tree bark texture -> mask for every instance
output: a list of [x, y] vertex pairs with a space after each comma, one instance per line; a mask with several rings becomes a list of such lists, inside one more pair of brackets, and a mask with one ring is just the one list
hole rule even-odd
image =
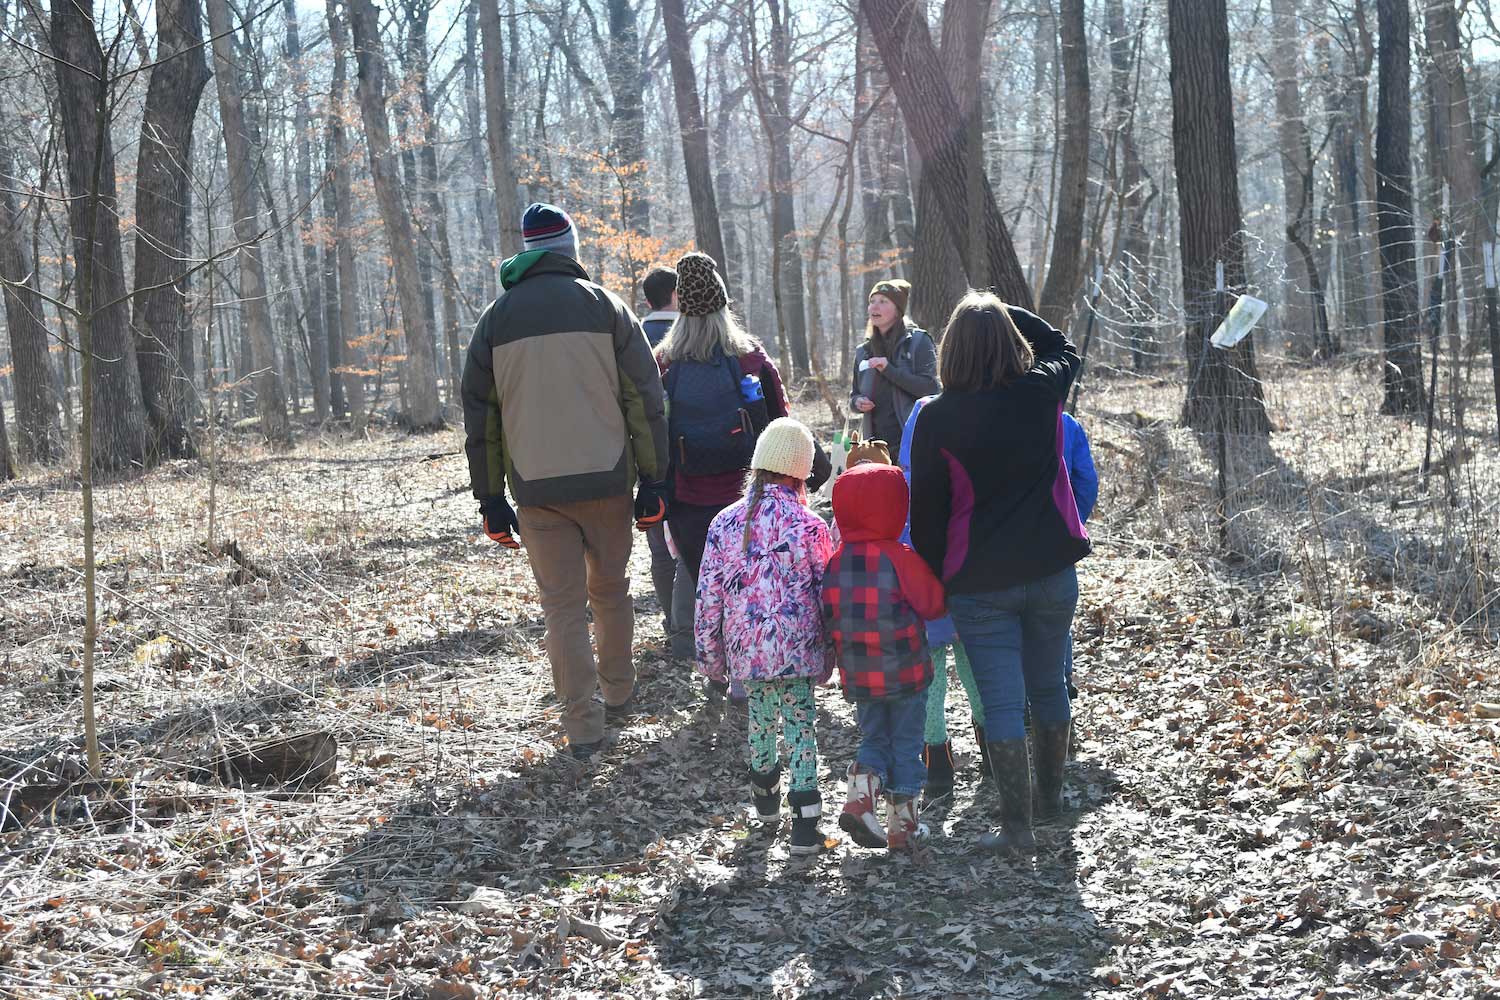
[[[884, 62], [897, 98], [922, 159], [924, 171], [930, 171], [938, 189], [944, 214], [953, 232], [967, 232], [966, 196], [971, 157], [968, 148], [970, 138], [925, 23], [914, 16], [914, 6], [907, 0], [861, 0], [861, 9]], [[985, 237], [988, 273], [1000, 295], [1013, 304], [1031, 309], [1033, 301], [1008, 231], [986, 180], [983, 185]]]
[[242, 319], [252, 346], [253, 377], [262, 434], [270, 443], [287, 444], [292, 438], [266, 287], [261, 249], [261, 216], [256, 169], [261, 160], [248, 131], [243, 99], [240, 65], [234, 46], [227, 0], [207, 0], [217, 92], [224, 138], [234, 234], [239, 246], [237, 254]]
[[988, 261], [984, 244], [982, 196], [983, 161], [981, 104], [979, 99], [984, 30], [990, 7], [989, 0], [948, 0], [943, 9], [939, 54], [969, 134], [966, 204], [967, 228], [954, 233], [945, 217], [934, 176], [918, 162], [915, 248], [913, 255], [911, 310], [914, 320], [938, 339], [954, 306], [972, 284], [965, 275], [974, 274], [973, 285], [988, 287]]
[[67, 151], [68, 210], [75, 255], [75, 296], [81, 324], [89, 326], [92, 386], [92, 467], [102, 471], [117, 471], [146, 462], [146, 417], [135, 347], [130, 331], [120, 234], [114, 153], [108, 127], [112, 110], [106, 64], [94, 23], [92, 3], [85, 1], [53, 4], [50, 19], [64, 140]]
[[496, 297], [496, 278], [498, 223], [494, 195], [481, 181], [491, 172], [486, 161], [484, 124], [480, 94], [479, 44], [479, 4], [484, 0], [477, 0], [468, 5], [465, 22], [464, 81], [469, 156], [474, 179], [473, 206], [482, 251], [480, 288], [473, 300], [486, 304]]
[[328, 420], [331, 414], [328, 342], [325, 329], [318, 241], [315, 235], [316, 215], [312, 183], [312, 117], [309, 106], [307, 73], [304, 65], [295, 0], [283, 0], [285, 24], [285, 51], [292, 75], [292, 84], [295, 90], [294, 125], [296, 147], [295, 178], [297, 196], [300, 203], [299, 231], [303, 264], [303, 289], [304, 321], [309, 350], [309, 371], [315, 419], [320, 422]]
[[1084, 253], [1084, 226], [1088, 192], [1090, 88], [1084, 0], [1061, 0], [1058, 23], [1064, 96], [1061, 147], [1061, 165], [1058, 182], [1056, 219], [1047, 276], [1039, 298], [1039, 315], [1057, 328], [1066, 330], [1077, 303], [1076, 299], [1081, 285]]
[[13, 189], [19, 186], [14, 175], [14, 162], [10, 148], [0, 139], [0, 278], [7, 282], [0, 287], [9, 339], [15, 402], [15, 456], [22, 462], [50, 465], [64, 457], [59, 416], [58, 380], [49, 357], [48, 338], [35, 263], [23, 239], [26, 216], [21, 210]]
[[159, 0], [156, 4], [157, 63], [152, 69], [145, 102], [137, 165], [135, 267], [132, 324], [150, 432], [149, 449], [161, 457], [187, 457], [195, 452], [188, 428], [192, 405], [193, 341], [186, 309], [191, 193], [189, 170], [194, 121], [209, 72], [202, 45], [202, 8], [199, 0]]
[[1407, 0], [1377, 0], [1378, 38], [1378, 78], [1376, 146], [1376, 224], [1380, 250], [1383, 305], [1384, 393], [1382, 413], [1413, 413], [1421, 410], [1423, 391], [1412, 207], [1412, 179], [1410, 159], [1410, 12]]
[[646, 192], [646, 133], [643, 100], [645, 78], [635, 11], [631, 0], [606, 0], [609, 34], [607, 77], [612, 96], [611, 129], [613, 167], [620, 174], [623, 190], [621, 226], [630, 234], [649, 235], [651, 228], [650, 200]]
[[330, 98], [332, 111], [328, 123], [333, 154], [332, 161], [336, 229], [335, 250], [339, 304], [339, 337], [341, 341], [341, 380], [347, 399], [352, 426], [357, 433], [363, 432], [368, 416], [364, 392], [364, 374], [366, 354], [360, 342], [359, 313], [357, 303], [358, 279], [354, 249], [354, 218], [348, 144], [343, 123], [346, 111], [348, 32], [346, 19], [330, 0], [327, 6], [327, 18], [334, 61]]
[[508, 99], [498, 0], [471, 0], [479, 5], [479, 24], [483, 50], [483, 71], [487, 118], [487, 137], [493, 173], [497, 213], [499, 217], [500, 255], [505, 257], [522, 252], [521, 208], [517, 194], [517, 182], [514, 168], [515, 158], [510, 131], [511, 114]]
[[337, 373], [344, 362], [344, 354], [337, 258], [339, 241], [336, 236], [337, 204], [336, 187], [332, 180], [338, 153], [334, 140], [333, 119], [338, 112], [331, 100], [323, 135], [325, 172], [321, 195], [321, 209], [325, 225], [325, 237], [320, 248], [322, 267], [320, 278], [329, 383], [330, 412], [334, 419], [344, 419], [349, 412], [344, 378]]
[[365, 130], [370, 170], [393, 261], [397, 295], [405, 337], [407, 357], [404, 367], [408, 391], [406, 424], [414, 432], [434, 429], [444, 426], [435, 377], [433, 339], [426, 319], [412, 223], [405, 204], [393, 154], [385, 105], [385, 62], [378, 26], [378, 15], [372, 0], [349, 0], [350, 20], [358, 67], [358, 93]]
[[1281, 294], [1283, 323], [1294, 343], [1301, 344], [1304, 354], [1322, 346], [1313, 342], [1314, 320], [1311, 307], [1312, 279], [1297, 243], [1310, 241], [1313, 228], [1312, 188], [1306, 181], [1312, 170], [1310, 137], [1303, 111], [1298, 54], [1301, 46], [1297, 0], [1271, 0], [1272, 42], [1268, 51], [1268, 61], [1272, 70], [1276, 123], [1284, 198], [1285, 223], [1291, 230], [1284, 245], [1285, 271]]
[[1132, 369], [1139, 372], [1152, 370], [1158, 349], [1150, 319], [1155, 313], [1150, 260], [1150, 234], [1147, 227], [1148, 200], [1143, 192], [1146, 180], [1134, 134], [1135, 96], [1132, 78], [1138, 71], [1138, 41], [1127, 26], [1123, 0], [1107, 0], [1106, 8], [1117, 168], [1111, 168], [1119, 188], [1117, 211], [1121, 219], [1121, 236], [1113, 264], [1120, 276]]
[[722, 270], [726, 265], [720, 218], [714, 190], [708, 131], [699, 97], [683, 0], [660, 0], [660, 4], [668, 51], [688, 189], [697, 248], [718, 262]]
[[1469, 335], [1472, 350], [1482, 341], [1491, 348], [1494, 386], [1500, 408], [1500, 357], [1496, 353], [1497, 326], [1495, 289], [1487, 287], [1482, 246], [1495, 240], [1494, 218], [1486, 210], [1485, 192], [1480, 173], [1481, 148], [1475, 134], [1458, 14], [1451, 0], [1427, 0], [1425, 11], [1427, 42], [1435, 73], [1434, 114], [1445, 120], [1446, 148], [1432, 151], [1440, 158], [1450, 192], [1450, 234], [1456, 241], [1470, 308]]
[[[1208, 340], [1246, 283], [1244, 245], [1238, 185], [1232, 92], [1229, 71], [1229, 40], [1225, 0], [1168, 0], [1168, 35], [1173, 118], [1173, 147], [1180, 215], [1179, 242], [1182, 263], [1186, 354], [1189, 381], [1183, 419], [1194, 429], [1263, 436], [1270, 431], [1249, 336], [1228, 351], [1209, 346]], [[1217, 288], [1217, 266], [1223, 264], [1224, 291]]]
[[752, 44], [748, 53], [758, 111], [767, 138], [773, 263], [778, 278], [774, 286], [778, 327], [795, 376], [808, 377], [810, 368], [801, 249], [796, 227], [795, 194], [792, 188], [791, 132], [793, 127], [791, 104], [791, 44], [790, 23], [794, 14], [787, 0], [766, 0], [765, 6], [770, 16], [769, 63], [761, 70], [759, 53]]
[[437, 151], [439, 142], [438, 125], [427, 68], [429, 64], [427, 38], [428, 0], [408, 1], [408, 16], [410, 28], [408, 57], [413, 73], [417, 74], [417, 94], [422, 116], [422, 138], [416, 151], [426, 212], [424, 246], [429, 244], [439, 269], [443, 311], [442, 344], [445, 353], [450, 405], [457, 406], [463, 359], [458, 330], [458, 291], [448, 224], [447, 204], [440, 185]]

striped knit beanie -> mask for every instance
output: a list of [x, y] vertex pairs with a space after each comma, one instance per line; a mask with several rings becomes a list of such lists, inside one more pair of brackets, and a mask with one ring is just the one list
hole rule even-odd
[[565, 255], [576, 260], [578, 256], [577, 233], [570, 216], [563, 210], [550, 204], [535, 203], [527, 208], [522, 221], [523, 251], [547, 250]]

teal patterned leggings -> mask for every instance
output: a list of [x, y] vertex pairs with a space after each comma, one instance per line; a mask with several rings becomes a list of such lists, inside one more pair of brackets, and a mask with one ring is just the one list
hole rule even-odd
[[935, 745], [947, 742], [948, 736], [945, 712], [948, 650], [951, 648], [956, 668], [969, 702], [971, 715], [977, 724], [984, 726], [984, 713], [968, 657], [961, 642], [956, 641], [949, 647], [940, 647], [932, 650], [934, 673], [933, 683], [928, 690], [924, 742]]
[[778, 729], [783, 733], [789, 752], [789, 791], [811, 791], [817, 788], [817, 751], [815, 727], [816, 710], [812, 683], [809, 678], [789, 678], [767, 681], [746, 681], [748, 698], [750, 765], [753, 770], [764, 773], [774, 770], [778, 763]]

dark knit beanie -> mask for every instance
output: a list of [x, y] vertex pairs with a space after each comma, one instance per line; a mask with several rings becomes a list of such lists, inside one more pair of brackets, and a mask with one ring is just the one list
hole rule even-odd
[[546, 250], [563, 254], [575, 260], [578, 256], [577, 233], [570, 216], [563, 210], [550, 204], [535, 203], [527, 208], [522, 221], [523, 251]]
[[900, 316], [906, 316], [911, 287], [910, 283], [903, 279], [887, 279], [876, 283], [872, 288], [869, 294], [871, 296], [879, 294], [888, 298], [896, 305]]
[[680, 314], [688, 316], [707, 316], [725, 308], [728, 302], [727, 289], [715, 263], [711, 257], [701, 252], [690, 252], [679, 259], [676, 265], [677, 277], [677, 291]]

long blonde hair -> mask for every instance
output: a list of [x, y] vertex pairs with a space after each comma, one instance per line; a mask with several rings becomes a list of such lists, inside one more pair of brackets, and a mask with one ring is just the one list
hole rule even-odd
[[743, 551], [748, 553], [752, 536], [753, 520], [757, 508], [763, 496], [765, 485], [770, 484], [787, 485], [795, 491], [800, 502], [806, 505], [806, 482], [793, 477], [763, 469], [751, 470], [746, 482], [747, 504], [743, 537]]
[[687, 360], [709, 363], [714, 361], [718, 352], [727, 357], [738, 358], [758, 348], [758, 343], [744, 331], [727, 307], [710, 314], [699, 316], [680, 315], [658, 346], [658, 353], [668, 362]]

